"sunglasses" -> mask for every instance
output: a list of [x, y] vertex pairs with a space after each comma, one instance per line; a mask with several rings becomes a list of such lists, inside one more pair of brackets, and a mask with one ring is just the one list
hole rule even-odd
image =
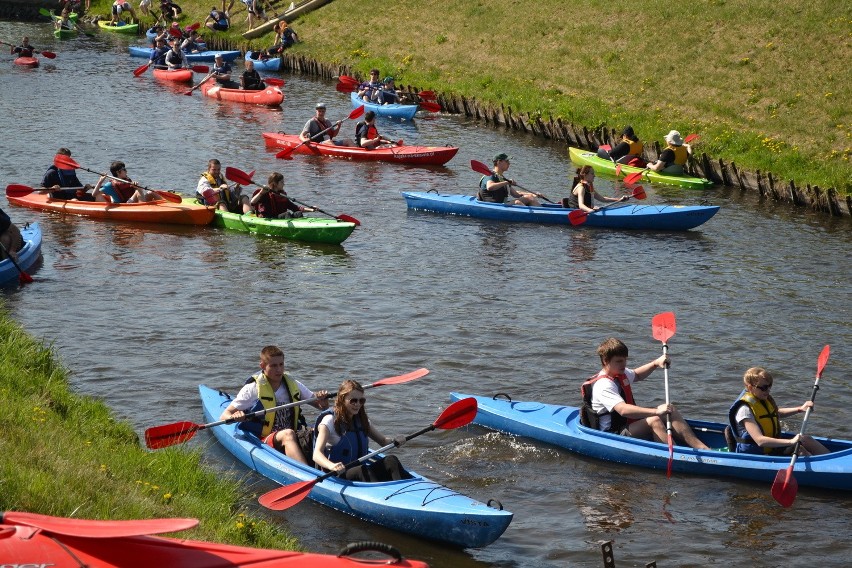
[[349, 405], [350, 404], [365, 404], [367, 399], [365, 398], [352, 398], [348, 400]]
[[764, 392], [766, 392], [770, 390], [772, 386], [771, 384], [766, 384], [768, 385], [755, 385], [755, 389], [756, 388]]

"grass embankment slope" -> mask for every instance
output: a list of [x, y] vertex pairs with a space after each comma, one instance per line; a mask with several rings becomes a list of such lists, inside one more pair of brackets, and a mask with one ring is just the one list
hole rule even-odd
[[[304, 42], [292, 50], [324, 62], [350, 64], [362, 74], [374, 65], [397, 78], [397, 82], [510, 106], [516, 112], [559, 118], [591, 128], [602, 126], [618, 129], [629, 123], [646, 142], [661, 139], [671, 129], [702, 134], [698, 150], [748, 169], [774, 173], [776, 178], [852, 192], [852, 74], [848, 71], [852, 53], [852, 3], [749, 0], [648, 1], [631, 5], [595, 0], [567, 4], [561, 0], [410, 0], [390, 3], [373, 0], [336, 0], [292, 23]], [[180, 3], [189, 16], [203, 20], [212, 4], [209, 0], [184, 0]], [[233, 18], [238, 32], [246, 31], [243, 11]], [[290, 2], [277, 1], [279, 9]], [[234, 33], [238, 45], [245, 41]]]
[[0, 454], [0, 511], [16, 510], [79, 518], [110, 519], [137, 519], [167, 517], [193, 517], [202, 520], [200, 526], [176, 536], [266, 548], [296, 549], [297, 543], [278, 529], [245, 515], [239, 505], [251, 499], [239, 483], [224, 478], [201, 466], [201, 452], [172, 448], [151, 452], [144, 449], [133, 430], [127, 423], [116, 421], [102, 402], [72, 394], [68, 387], [66, 370], [61, 367], [51, 350], [28, 336], [0, 308]]

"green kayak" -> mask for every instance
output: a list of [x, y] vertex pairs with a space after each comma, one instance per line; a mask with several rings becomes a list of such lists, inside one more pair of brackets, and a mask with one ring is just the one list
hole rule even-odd
[[131, 34], [136, 34], [138, 30], [138, 23], [131, 24], [115, 25], [110, 25], [108, 21], [101, 20], [97, 22], [99, 27], [104, 30], [120, 33]]
[[78, 30], [71, 28], [72, 29], [66, 28], [57, 28], [59, 29], [54, 29], [53, 34], [57, 39], [67, 39], [76, 36]]
[[[339, 244], [346, 240], [357, 226], [351, 222], [345, 222], [332, 218], [307, 217], [287, 219], [269, 219], [256, 217], [254, 214], [242, 215], [216, 210], [213, 225], [222, 228], [282, 238], [296, 241]], [[184, 197], [182, 202], [196, 204], [196, 199]]]
[[[643, 172], [643, 178], [651, 182], [682, 187], [689, 189], [705, 189], [713, 186], [713, 182], [704, 178], [699, 178], [686, 175], [679, 175], [654, 172], [640, 168], [622, 165], [622, 174], [625, 175], [637, 172]], [[569, 156], [574, 163], [582, 165], [591, 165], [596, 173], [605, 173], [615, 176], [616, 164], [611, 161], [598, 157], [595, 152], [588, 151], [573, 147], [569, 147]]]

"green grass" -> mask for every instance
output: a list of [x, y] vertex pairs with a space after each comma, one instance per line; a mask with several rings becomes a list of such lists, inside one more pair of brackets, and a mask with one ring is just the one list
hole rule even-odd
[[60, 365], [51, 349], [29, 337], [4, 312], [0, 313], [0, 456], [0, 510], [17, 510], [51, 515], [98, 519], [137, 519], [161, 517], [194, 517], [202, 521], [198, 528], [180, 533], [181, 537], [268, 548], [298, 549], [297, 542], [274, 526], [246, 515], [243, 504], [253, 499], [238, 480], [229, 480], [202, 465], [200, 452], [176, 447], [152, 452], [145, 450], [129, 424], [115, 420], [107, 406], [98, 400], [73, 394], [68, 387], [66, 370]]
[[[620, 6], [609, 1], [591, 0], [567, 4], [559, 0], [465, 0], [410, 0], [393, 4], [393, 9], [377, 10], [375, 0], [336, 0], [292, 23], [304, 42], [292, 50], [323, 62], [352, 65], [362, 76], [374, 65], [397, 78], [397, 83], [509, 106], [513, 111], [564, 119], [586, 127], [632, 125], [645, 142], [659, 140], [671, 129], [702, 134], [698, 150], [751, 170], [772, 171], [776, 178], [852, 192], [852, 82], [847, 66], [852, 56], [852, 3], [751, 0], [707, 0], [677, 3], [659, 0]], [[183, 0], [183, 9], [202, 22], [210, 8], [210, 1]], [[247, 45], [237, 32], [229, 32], [237, 47]], [[245, 31], [244, 16], [234, 18], [238, 32]], [[262, 38], [254, 46], [264, 46], [270, 38]], [[98, 0], [92, 5], [107, 6], [106, 0]]]

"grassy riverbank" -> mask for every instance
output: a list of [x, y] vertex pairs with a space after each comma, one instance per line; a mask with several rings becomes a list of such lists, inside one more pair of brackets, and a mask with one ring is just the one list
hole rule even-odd
[[[293, 50], [324, 62], [352, 64], [362, 75], [375, 65], [404, 84], [501, 103], [517, 112], [556, 117], [593, 128], [603, 126], [619, 129], [629, 122], [645, 141], [659, 140], [671, 129], [702, 134], [698, 150], [754, 171], [772, 172], [776, 177], [852, 193], [852, 83], [847, 65], [852, 56], [852, 4], [761, 0], [714, 0], [681, 3], [653, 0], [619, 10], [611, 1], [593, 0], [567, 5], [559, 0], [473, 0], [461, 3], [448, 0], [411, 0], [377, 8], [375, 0], [336, 0], [292, 23], [304, 42]], [[211, 5], [209, 0], [182, 0], [186, 21], [203, 21]], [[235, 46], [246, 43], [239, 34], [246, 29], [243, 3], [235, 2]], [[92, 6], [106, 14], [107, 0], [96, 0]], [[280, 0], [275, 3], [279, 10], [290, 3]], [[265, 46], [269, 37], [258, 40], [255, 46]]]
[[[163, 517], [194, 517], [202, 521], [198, 528], [180, 533], [181, 537], [268, 548], [295, 549], [299, 547], [293, 538], [267, 523], [245, 515], [241, 505], [253, 499], [238, 482], [226, 479], [202, 466], [200, 452], [175, 448], [151, 452], [144, 449], [132, 428], [126, 423], [115, 420], [105, 403], [74, 394], [67, 385], [68, 373], [57, 360], [51, 349], [29, 337], [5, 312], [0, 311], [0, 429], [0, 505], [0, 511], [16, 510], [79, 518], [132, 519]], [[121, 376], [111, 388], [121, 388]]]

